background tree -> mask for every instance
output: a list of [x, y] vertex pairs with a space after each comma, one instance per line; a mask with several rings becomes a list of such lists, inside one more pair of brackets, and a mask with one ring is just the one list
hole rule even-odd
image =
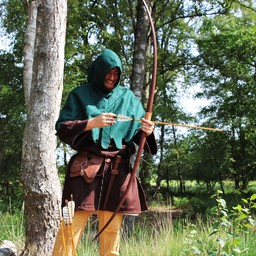
[[203, 84], [203, 92], [199, 96], [203, 95], [212, 100], [212, 104], [202, 111], [202, 115], [217, 126], [221, 123], [229, 132], [229, 140], [227, 141], [229, 150], [225, 152], [229, 157], [232, 171], [231, 172], [237, 188], [245, 188], [250, 180], [255, 176], [255, 162], [254, 158], [255, 152], [255, 139], [251, 140], [255, 135], [255, 124], [254, 120], [255, 112], [255, 80], [255, 63], [256, 49], [255, 38], [256, 34], [255, 25], [255, 13], [243, 8], [234, 8], [232, 12], [227, 16], [223, 17], [205, 18], [199, 32], [196, 40], [198, 47], [199, 70], [197, 79]]
[[[60, 200], [60, 185], [57, 174], [55, 149], [56, 149], [55, 123], [59, 113], [63, 82], [64, 56], [64, 52], [66, 25], [67, 2], [65, 0], [61, 1], [53, 1], [51, 0], [42, 2], [38, 1], [32, 1], [29, 10], [28, 25], [36, 23], [36, 30], [32, 29], [28, 26], [26, 39], [31, 39], [26, 41], [25, 47], [24, 82], [26, 105], [26, 125], [23, 139], [22, 154], [22, 180], [25, 192], [26, 237], [25, 249], [22, 255], [51, 255], [54, 243], [54, 236], [57, 231], [57, 220], [55, 214], [57, 200]], [[33, 57], [33, 64], [26, 68], [30, 62], [26, 60], [28, 55]], [[32, 21], [36, 18], [36, 22]], [[28, 47], [28, 44], [33, 47]]]
[[[23, 192], [20, 182], [21, 167], [20, 169], [21, 162], [22, 136], [24, 128], [24, 113], [25, 113], [23, 92], [22, 83], [22, 69], [21, 65], [22, 61], [22, 43], [18, 39], [14, 44], [15, 35], [21, 35], [22, 31], [19, 31], [22, 26], [22, 21], [25, 15], [23, 17], [24, 11], [23, 6], [13, 4], [5, 1], [1, 1], [0, 6], [1, 13], [0, 22], [2, 28], [1, 35], [1, 43], [5, 43], [4, 39], [10, 41], [9, 45], [6, 43], [7, 48], [0, 51], [0, 122], [1, 126], [0, 135], [0, 190], [1, 194], [0, 199], [0, 210], [3, 211], [9, 210], [9, 201], [12, 202], [14, 209], [21, 209], [22, 204]], [[14, 13], [8, 13], [6, 6], [7, 4]], [[16, 14], [19, 13], [19, 20]], [[13, 52], [9, 52], [11, 48]]]
[[[149, 31], [150, 27], [149, 24], [149, 20], [147, 12], [146, 12], [144, 4], [142, 0], [139, 0], [137, 7], [137, 18], [134, 22], [134, 36], [135, 38], [133, 56], [133, 62], [131, 80], [131, 88], [134, 92], [137, 97], [141, 100], [146, 100], [145, 97], [146, 96], [143, 92], [145, 88], [144, 84], [145, 76], [146, 64], [146, 60], [147, 54], [150, 54], [151, 45], [150, 44], [151, 40], [149, 40]], [[150, 5], [150, 1], [146, 1], [148, 8], [151, 9]]]
[[230, 178], [230, 166], [229, 159], [226, 159], [228, 154], [226, 153], [229, 149], [227, 144], [228, 138], [227, 134], [225, 132], [221, 133], [209, 132], [195, 132], [190, 135], [190, 150], [189, 154], [190, 162], [192, 171], [187, 176], [190, 180], [195, 180], [199, 183], [203, 183], [206, 187], [206, 192], [213, 193], [216, 183], [219, 183], [224, 194], [225, 192], [223, 182], [226, 179]]
[[20, 175], [21, 153], [22, 136], [19, 136], [23, 133], [24, 125], [24, 102], [21, 83], [22, 75], [22, 69], [15, 64], [15, 57], [9, 53], [3, 52], [0, 56], [0, 85], [1, 83], [0, 92], [0, 123], [1, 127], [0, 132], [0, 189], [1, 196], [0, 203], [0, 211], [6, 211], [8, 207], [8, 200], [11, 200], [14, 207], [21, 208], [22, 200], [22, 190], [19, 178]]
[[[194, 1], [184, 5], [184, 1], [173, 1], [169, 3], [154, 1], [155, 11], [155, 17], [159, 46], [159, 58], [161, 59], [158, 71], [158, 83], [155, 107], [156, 119], [173, 123], [186, 123], [193, 120], [193, 118], [185, 114], [179, 106], [178, 98], [180, 89], [183, 85], [185, 90], [188, 85], [185, 74], [193, 67], [193, 33], [194, 29], [191, 24], [200, 17], [207, 17], [213, 15], [219, 15], [225, 13], [230, 7], [229, 2], [212, 1], [210, 5], [203, 1]], [[187, 156], [181, 154], [181, 152], [186, 153], [176, 145], [181, 145], [179, 142], [182, 138], [176, 128], [163, 127], [159, 131], [160, 133], [159, 137], [160, 159], [158, 168], [156, 168], [157, 172], [157, 188], [160, 188], [161, 180], [169, 180], [171, 175], [168, 172], [170, 165], [173, 173], [174, 171], [177, 175], [175, 179], [179, 179], [179, 187], [181, 194], [184, 190], [184, 182], [182, 165], [180, 161]], [[169, 145], [164, 142], [168, 141]], [[173, 157], [169, 158], [172, 153]]]

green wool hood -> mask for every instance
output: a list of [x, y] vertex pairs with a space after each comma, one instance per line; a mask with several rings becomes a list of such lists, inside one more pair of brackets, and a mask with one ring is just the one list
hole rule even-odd
[[99, 89], [105, 92], [108, 92], [104, 86], [104, 81], [106, 76], [112, 68], [118, 67], [119, 69], [119, 80], [117, 84], [115, 85], [118, 85], [120, 81], [120, 77], [122, 72], [122, 65], [121, 61], [119, 57], [116, 53], [109, 49], [106, 49], [99, 55], [89, 68], [88, 71], [88, 82], [91, 83], [95, 84]]

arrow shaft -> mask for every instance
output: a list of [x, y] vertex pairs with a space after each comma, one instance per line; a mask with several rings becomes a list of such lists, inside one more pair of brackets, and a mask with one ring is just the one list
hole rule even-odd
[[[223, 130], [218, 128], [205, 127], [192, 125], [182, 124], [172, 123], [168, 122], [156, 121], [151, 121], [155, 124], [164, 125], [172, 126], [176, 126], [190, 128], [196, 129], [209, 130], [214, 131], [223, 132]], [[121, 116], [119, 121], [123, 120], [124, 121], [128, 121], [143, 122], [139, 119], [134, 119], [129, 117]]]

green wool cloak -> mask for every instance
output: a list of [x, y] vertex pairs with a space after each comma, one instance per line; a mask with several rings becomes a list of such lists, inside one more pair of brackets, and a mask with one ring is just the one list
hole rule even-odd
[[[141, 119], [146, 114], [141, 103], [131, 90], [120, 85], [120, 75], [116, 87], [110, 92], [106, 91], [104, 85], [104, 81], [107, 74], [113, 68], [118, 67], [121, 75], [122, 67], [120, 58], [112, 51], [107, 49], [93, 62], [88, 72], [88, 83], [77, 87], [71, 91], [56, 123], [56, 130], [58, 131], [65, 122], [77, 120], [84, 121], [107, 112], [115, 113], [116, 115], [121, 114], [136, 119]], [[140, 123], [131, 121], [125, 122], [118, 122], [116, 124], [102, 128], [94, 128], [90, 131], [87, 131], [87, 136], [86, 138], [89, 144], [99, 143], [103, 149], [107, 149], [112, 141], [114, 142], [117, 149], [121, 149], [124, 142], [127, 143], [131, 141], [135, 134], [141, 126]]]

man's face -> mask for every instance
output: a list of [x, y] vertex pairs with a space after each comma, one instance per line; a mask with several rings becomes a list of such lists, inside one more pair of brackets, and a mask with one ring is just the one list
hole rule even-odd
[[114, 68], [106, 75], [104, 83], [105, 88], [110, 91], [113, 90], [119, 79], [119, 69], [120, 68], [116, 67]]

